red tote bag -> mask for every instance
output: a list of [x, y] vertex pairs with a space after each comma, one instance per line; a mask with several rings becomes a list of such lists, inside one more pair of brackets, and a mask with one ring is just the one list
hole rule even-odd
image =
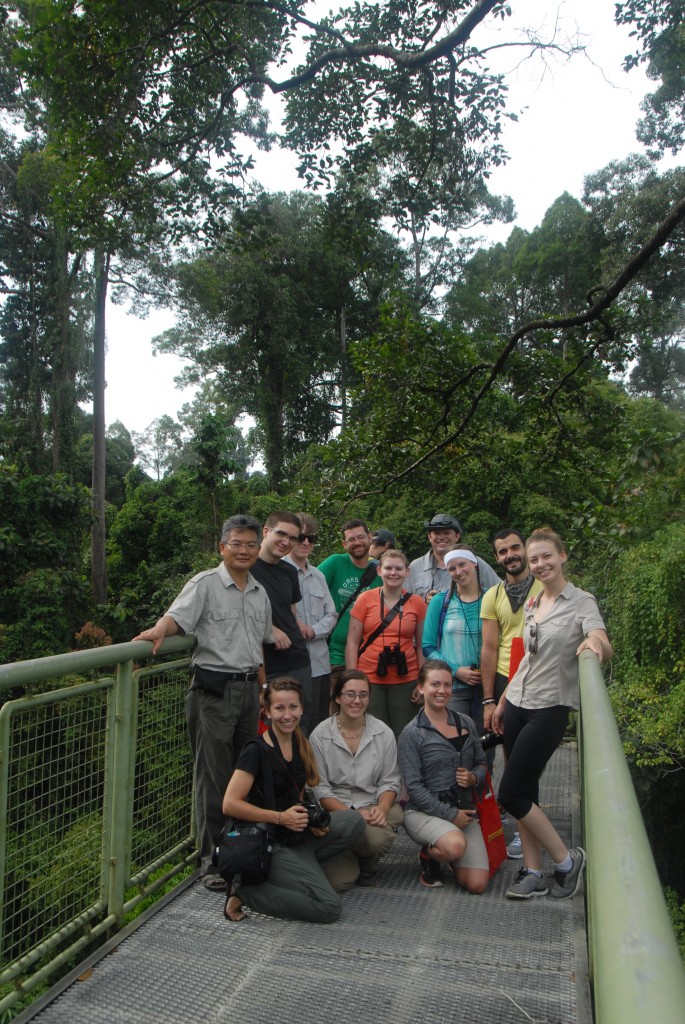
[[506, 844], [500, 814], [489, 771], [486, 775], [484, 795], [482, 799], [475, 804], [481, 829], [488, 854], [490, 877], [493, 877], [501, 865], [507, 858]]

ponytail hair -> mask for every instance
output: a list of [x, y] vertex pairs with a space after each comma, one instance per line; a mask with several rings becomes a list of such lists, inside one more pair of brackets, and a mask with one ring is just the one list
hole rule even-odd
[[443, 659], [433, 658], [427, 658], [424, 662], [418, 674], [417, 684], [423, 685], [426, 683], [429, 673], [434, 670], [438, 670], [445, 671], [453, 677], [453, 671], [449, 663]]
[[[320, 779], [318, 769], [312, 748], [298, 725], [293, 733], [305, 771], [305, 782], [308, 787], [318, 786]], [[279, 676], [267, 681], [264, 693], [265, 705], [269, 708], [275, 694], [285, 692], [296, 692], [303, 707], [304, 705], [302, 685], [295, 678], [288, 676]]]
[[559, 535], [548, 526], [544, 526], [534, 530], [527, 539], [526, 544], [526, 550], [531, 543], [538, 542], [544, 542], [551, 543], [557, 550], [561, 554], [568, 555], [568, 550], [565, 543]]

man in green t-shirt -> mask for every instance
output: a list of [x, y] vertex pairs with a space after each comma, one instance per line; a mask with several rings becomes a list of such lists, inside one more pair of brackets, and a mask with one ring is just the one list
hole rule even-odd
[[318, 567], [325, 578], [338, 614], [338, 620], [329, 641], [331, 661], [331, 679], [332, 685], [337, 675], [345, 666], [345, 649], [349, 623], [350, 609], [361, 592], [382, 585], [376, 570], [377, 563], [369, 558], [371, 538], [366, 522], [358, 519], [351, 519], [342, 525], [342, 542], [346, 553], [329, 555]]

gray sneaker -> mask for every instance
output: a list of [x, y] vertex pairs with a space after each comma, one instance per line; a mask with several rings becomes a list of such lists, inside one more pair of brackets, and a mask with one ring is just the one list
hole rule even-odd
[[552, 896], [558, 898], [570, 898], [576, 894], [582, 882], [583, 871], [586, 861], [586, 853], [580, 846], [569, 851], [573, 864], [570, 870], [566, 872], [555, 871], [551, 891]]
[[515, 880], [508, 888], [505, 893], [506, 897], [512, 899], [528, 899], [532, 897], [543, 896], [548, 893], [548, 888], [543, 878], [536, 875], [523, 866], [519, 871]]
[[507, 857], [510, 859], [523, 859], [523, 850], [519, 832], [515, 832], [511, 842], [506, 846]]

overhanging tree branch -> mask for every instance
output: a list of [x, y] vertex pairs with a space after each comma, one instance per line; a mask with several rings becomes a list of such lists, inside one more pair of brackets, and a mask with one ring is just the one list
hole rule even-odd
[[[380, 43], [357, 43], [345, 42], [341, 47], [334, 47], [318, 56], [300, 73], [280, 82], [264, 75], [259, 75], [243, 80], [244, 84], [264, 84], [275, 94], [295, 89], [315, 78], [323, 68], [332, 63], [353, 63], [363, 59], [382, 58], [389, 60], [402, 70], [419, 70], [448, 55], [467, 41], [474, 30], [502, 0], [480, 0], [455, 29], [429, 49], [408, 52]], [[281, 6], [265, 3], [254, 6], [271, 8], [282, 11]], [[311, 25], [317, 31], [324, 32], [324, 26]], [[294, 20], [303, 22], [302, 18], [288, 12]]]
[[563, 317], [536, 319], [521, 326], [509, 339], [491, 368], [489, 375], [473, 399], [468, 409], [453, 432], [432, 447], [410, 465], [384, 482], [382, 487], [356, 495], [354, 500], [386, 491], [388, 487], [404, 479], [442, 450], [459, 439], [474, 417], [480, 404], [500, 374], [519, 342], [526, 336], [536, 330], [561, 329], [580, 326], [602, 320], [602, 315], [648, 262], [652, 255], [662, 247], [680, 224], [685, 220], [685, 196], [670, 211], [649, 240], [627, 264], [611, 284], [594, 288], [588, 294], [590, 308], [585, 312]]

